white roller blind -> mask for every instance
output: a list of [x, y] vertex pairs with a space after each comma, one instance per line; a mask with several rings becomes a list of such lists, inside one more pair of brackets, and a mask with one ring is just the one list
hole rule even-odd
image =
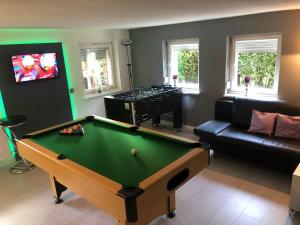
[[258, 40], [250, 40], [240, 41], [236, 41], [236, 48], [238, 53], [253, 52], [277, 52], [278, 40], [279, 39], [262, 39]]

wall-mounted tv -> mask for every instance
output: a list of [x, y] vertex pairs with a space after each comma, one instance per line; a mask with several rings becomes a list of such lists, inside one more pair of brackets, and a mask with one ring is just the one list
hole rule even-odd
[[15, 81], [18, 83], [36, 80], [49, 79], [58, 77], [58, 70], [56, 57], [56, 53], [44, 53], [40, 54], [36, 54], [18, 55], [12, 56], [12, 61], [15, 77]]

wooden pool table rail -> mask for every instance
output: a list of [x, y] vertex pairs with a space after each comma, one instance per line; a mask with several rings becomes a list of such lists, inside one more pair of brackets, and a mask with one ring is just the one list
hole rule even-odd
[[[138, 214], [143, 215], [143, 218], [141, 218], [142, 224], [148, 224], [155, 218], [162, 215], [167, 214], [175, 210], [175, 191], [187, 182], [193, 177], [206, 167], [208, 166], [208, 151], [200, 148], [196, 148], [191, 151], [185, 155], [173, 162], [168, 165], [148, 178], [141, 182], [139, 186], [146, 192], [137, 198], [138, 210]], [[166, 188], [169, 181], [178, 174], [187, 168], [189, 171], [188, 177], [178, 184], [175, 188], [170, 191]]]
[[171, 134], [156, 130], [149, 128], [139, 127], [138, 130], [139, 131], [146, 133], [154, 134], [154, 135], [163, 137], [173, 140], [183, 142], [189, 143], [194, 144], [192, 143], [199, 144], [199, 142], [194, 140], [189, 139], [184, 137], [181, 137]]
[[[58, 154], [55, 153], [27, 139], [16, 142], [17, 143], [20, 155], [45, 171], [48, 172], [51, 178], [55, 178], [58, 182], [69, 188], [76, 193], [89, 201], [98, 207], [103, 209], [109, 213], [118, 217], [126, 217], [119, 208], [123, 206], [125, 211], [125, 207], [122, 199], [117, 196], [118, 191], [122, 189], [122, 185], [118, 184], [118, 183], [80, 165], [68, 159], [60, 160], [57, 159]], [[57, 197], [54, 192], [53, 193], [54, 197]], [[118, 205], [118, 208], [114, 207]]]
[[24, 136], [27, 137], [34, 136], [58, 129], [82, 122], [86, 121], [87, 120], [93, 120], [93, 119], [109, 123], [123, 127], [129, 128], [133, 128], [136, 127], [136, 126], [122, 122], [116, 121], [109, 119], [93, 115], [94, 116], [89, 116], [77, 119], [78, 120], [75, 120], [56, 125], [43, 129], [30, 133]]
[[[28, 139], [17, 140], [17, 145], [21, 156], [35, 164], [42, 169], [49, 173], [54, 197], [58, 197], [59, 193], [55, 187], [54, 180], [86, 199], [97, 207], [102, 209], [115, 217], [119, 219], [119, 225], [144, 225], [148, 224], [155, 218], [161, 215], [166, 214], [175, 210], [175, 191], [199, 172], [207, 166], [209, 161], [208, 152], [201, 148], [195, 148], [186, 154], [169, 164], [140, 183], [138, 187], [144, 190], [142, 194], [136, 197], [137, 221], [127, 221], [127, 215], [125, 199], [118, 195], [119, 191], [122, 190], [122, 185], [108, 178], [86, 168], [68, 159], [58, 160], [58, 154]], [[171, 190], [167, 190], [168, 182], [186, 169], [189, 171], [188, 175], [184, 180], [180, 182]], [[138, 128], [143, 131], [152, 133], [169, 138], [190, 143], [196, 142], [183, 138], [177, 138], [177, 136], [166, 134], [148, 129], [142, 128]], [[39, 134], [74, 123], [72, 122], [56, 126], [32, 133], [34, 135]], [[103, 118], [97, 117], [94, 118], [120, 125], [122, 126], [133, 127], [132, 125]], [[82, 119], [75, 121], [79, 123]]]

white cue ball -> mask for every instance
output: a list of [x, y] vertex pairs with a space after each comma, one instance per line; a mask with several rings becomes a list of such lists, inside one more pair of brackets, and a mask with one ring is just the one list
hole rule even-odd
[[134, 148], [131, 149], [131, 154], [134, 155], [138, 154], [137, 153], [137, 150]]

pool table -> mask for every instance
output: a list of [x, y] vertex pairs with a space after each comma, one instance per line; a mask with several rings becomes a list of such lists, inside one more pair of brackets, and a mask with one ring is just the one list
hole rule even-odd
[[[52, 191], [57, 203], [62, 202], [61, 195], [68, 188], [118, 219], [120, 225], [145, 225], [160, 215], [167, 214], [169, 218], [175, 216], [175, 191], [208, 165], [209, 161], [208, 152], [200, 143], [191, 140], [160, 132], [96, 116], [88, 116], [88, 117], [62, 124], [29, 134], [16, 142], [20, 155], [42, 169], [49, 173]], [[58, 134], [60, 130], [78, 123], [82, 125], [85, 133], [81, 136], [67, 136]], [[131, 154], [134, 147], [136, 154]]]

